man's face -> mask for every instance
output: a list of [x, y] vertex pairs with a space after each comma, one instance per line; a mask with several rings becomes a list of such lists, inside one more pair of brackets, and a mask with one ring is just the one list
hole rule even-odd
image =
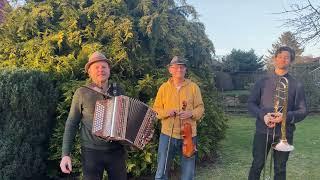
[[110, 69], [108, 63], [104, 61], [100, 61], [96, 62], [89, 66], [88, 73], [93, 82], [97, 84], [102, 82], [106, 82], [109, 78], [110, 74]]
[[184, 78], [186, 73], [186, 69], [187, 69], [185, 65], [181, 64], [174, 64], [169, 67], [169, 71], [173, 78], [180, 78], [178, 79]]
[[284, 69], [284, 70], [288, 69], [291, 62], [290, 53], [287, 51], [284, 51], [280, 52], [277, 56], [273, 58], [275, 68], [278, 69]]

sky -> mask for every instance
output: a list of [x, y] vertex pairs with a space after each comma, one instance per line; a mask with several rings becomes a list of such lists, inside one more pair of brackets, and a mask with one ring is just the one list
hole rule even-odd
[[[187, 0], [187, 2], [195, 7], [199, 15], [199, 20], [205, 25], [206, 33], [213, 43], [216, 51], [216, 55], [224, 55], [229, 54], [233, 48], [247, 51], [253, 49], [257, 55], [268, 55], [268, 49], [272, 49], [272, 44], [278, 41], [279, 38], [283, 32], [293, 30], [282, 26], [284, 21], [288, 16], [276, 14], [275, 13], [283, 12], [285, 9], [289, 9], [289, 2], [292, 0]], [[320, 56], [320, 42], [316, 45], [310, 43], [306, 45], [303, 55], [311, 55], [315, 57]]]

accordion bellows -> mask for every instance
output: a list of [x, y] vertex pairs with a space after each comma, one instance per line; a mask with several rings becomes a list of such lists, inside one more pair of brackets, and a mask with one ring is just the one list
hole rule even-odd
[[104, 100], [100, 100], [96, 102], [93, 122], [92, 131], [93, 134], [108, 141], [112, 140], [117, 141], [125, 145], [131, 145], [139, 149], [143, 149], [146, 144], [150, 141], [154, 133], [154, 129], [153, 124], [156, 117], [156, 112], [151, 109], [144, 103], [136, 99], [125, 96], [116, 96], [109, 99]]

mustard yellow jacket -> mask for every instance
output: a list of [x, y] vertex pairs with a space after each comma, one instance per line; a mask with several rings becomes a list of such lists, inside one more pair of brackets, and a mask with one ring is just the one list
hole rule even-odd
[[177, 110], [178, 112], [182, 111], [182, 102], [185, 101], [187, 102], [186, 111], [192, 111], [192, 118], [187, 119], [183, 120], [190, 123], [192, 127], [192, 135], [193, 137], [197, 135], [197, 122], [199, 122], [204, 112], [204, 103], [203, 103], [200, 89], [197, 84], [188, 79], [183, 82], [182, 86], [179, 90], [175, 87], [171, 78], [169, 80], [161, 85], [159, 89], [154, 103], [153, 108], [157, 113], [157, 118], [160, 119], [162, 125], [161, 130], [162, 133], [170, 136], [172, 128], [173, 127], [172, 137], [179, 139], [181, 139], [181, 124], [179, 116], [173, 117], [168, 117], [168, 112], [171, 110]]

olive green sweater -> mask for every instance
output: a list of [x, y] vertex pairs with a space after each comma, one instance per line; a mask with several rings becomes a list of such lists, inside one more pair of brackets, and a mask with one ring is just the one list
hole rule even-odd
[[[108, 142], [101, 139], [92, 134], [92, 127], [93, 119], [95, 104], [97, 100], [102, 100], [105, 98], [104, 95], [86, 87], [79, 87], [74, 94], [71, 106], [67, 120], [65, 125], [65, 129], [63, 137], [62, 153], [62, 157], [68, 155], [70, 155], [74, 140], [80, 124], [80, 130], [81, 146], [93, 149], [102, 150], [108, 150], [112, 151], [124, 147], [117, 142], [111, 141], [113, 142]], [[111, 86], [108, 91], [108, 94], [113, 95], [113, 93], [117, 92], [117, 95], [123, 94], [120, 88], [114, 88]]]

